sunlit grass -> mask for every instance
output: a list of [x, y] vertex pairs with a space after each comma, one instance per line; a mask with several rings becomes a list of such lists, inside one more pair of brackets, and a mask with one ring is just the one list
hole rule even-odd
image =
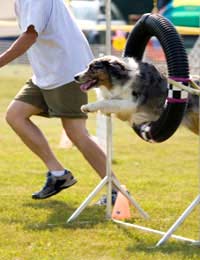
[[[44, 182], [44, 174], [46, 170], [40, 160], [27, 149], [8, 126], [4, 119], [6, 108], [13, 97], [31, 74], [30, 68], [19, 66], [8, 66], [0, 71], [1, 86], [0, 111], [0, 197], [1, 201], [0, 212], [0, 260], [7, 260], [132, 260], [167, 259], [171, 260], [182, 259], [200, 259], [200, 253], [199, 248], [171, 239], [163, 246], [157, 249], [152, 248], [160, 238], [160, 236], [128, 228], [121, 227], [105, 219], [105, 209], [94, 205], [100, 194], [94, 200], [75, 221], [67, 224], [66, 220], [98, 184], [99, 180], [98, 176], [75, 147], [69, 150], [59, 148], [62, 129], [58, 119], [33, 118], [47, 136], [54, 151], [63, 164], [72, 171], [78, 180], [76, 185], [52, 198], [41, 201], [35, 201], [31, 200], [31, 194], [42, 186]], [[182, 127], [166, 142], [159, 144], [149, 144], [140, 139], [130, 127], [116, 119], [113, 119], [113, 168], [120, 181], [124, 184], [146, 212], [150, 215], [150, 220], [145, 220], [140, 217], [136, 209], [132, 207], [132, 222], [165, 231], [169, 228], [196, 196], [199, 192], [199, 182], [198, 178], [199, 172], [198, 138], [190, 132]], [[175, 233], [198, 240], [200, 230], [199, 219], [199, 210], [197, 207]], [[96, 115], [90, 115], [88, 122], [88, 129], [94, 135], [96, 131]], [[90, 100], [95, 99], [95, 95], [92, 91], [89, 95]]]

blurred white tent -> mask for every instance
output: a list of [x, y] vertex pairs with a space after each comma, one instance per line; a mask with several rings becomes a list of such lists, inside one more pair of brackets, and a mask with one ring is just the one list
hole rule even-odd
[[14, 6], [14, 4], [15, 0], [0, 0], [0, 20], [11, 20], [15, 19]]
[[19, 30], [16, 21], [15, 17], [14, 4], [15, 0], [0, 0], [0, 37], [6, 37], [15, 36], [19, 35]]

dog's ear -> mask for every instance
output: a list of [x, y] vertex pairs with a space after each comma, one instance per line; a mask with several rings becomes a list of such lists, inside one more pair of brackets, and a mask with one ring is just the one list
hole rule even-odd
[[109, 62], [107, 61], [99, 61], [94, 63], [93, 62], [92, 67], [95, 69], [101, 69], [105, 68], [106, 65], [107, 67]]
[[116, 78], [118, 75], [120, 79], [122, 77], [124, 76], [127, 76], [127, 71], [124, 65], [123, 64], [116, 61], [111, 61], [109, 64], [108, 70], [113, 74], [115, 74]]
[[120, 70], [124, 71], [125, 69], [125, 68], [124, 64], [121, 63], [117, 61], [111, 61], [110, 64], [111, 67], [119, 71], [122, 71]]

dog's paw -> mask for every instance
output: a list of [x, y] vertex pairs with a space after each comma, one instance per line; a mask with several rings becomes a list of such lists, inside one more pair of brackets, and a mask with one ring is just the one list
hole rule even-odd
[[87, 105], [82, 105], [81, 107], [81, 111], [85, 113], [86, 113], [90, 112], [87, 107]]
[[87, 105], [82, 105], [81, 107], [81, 111], [85, 113], [92, 112], [96, 112], [96, 111], [95, 107], [91, 104], [85, 104]]
[[98, 111], [98, 107], [97, 103], [88, 103], [88, 104], [81, 106], [81, 108], [82, 112], [86, 113], [91, 112], [97, 112]]

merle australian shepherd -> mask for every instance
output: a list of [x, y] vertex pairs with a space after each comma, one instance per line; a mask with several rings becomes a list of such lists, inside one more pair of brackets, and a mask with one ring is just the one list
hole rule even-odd
[[[82, 91], [87, 91], [92, 88], [99, 88], [101, 93], [102, 99], [93, 103], [89, 103], [82, 106], [81, 109], [84, 113], [100, 111], [105, 114], [109, 114], [113, 113], [120, 119], [124, 121], [128, 121], [131, 126], [134, 124], [140, 125], [139, 124], [150, 121], [156, 121], [160, 116], [163, 110], [167, 94], [167, 78], [157, 70], [155, 66], [151, 64], [143, 62], [137, 62], [135, 59], [126, 57], [124, 58], [118, 58], [114, 56], [105, 56], [93, 60], [88, 66], [86, 70], [75, 75], [75, 81], [79, 83]], [[196, 134], [198, 134], [198, 97], [196, 96], [189, 95], [189, 102], [187, 110], [183, 119], [183, 124]]]

